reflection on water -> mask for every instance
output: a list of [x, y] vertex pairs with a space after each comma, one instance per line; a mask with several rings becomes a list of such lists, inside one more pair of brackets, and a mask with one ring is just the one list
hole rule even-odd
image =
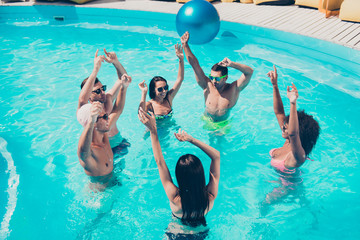
[[[171, 136], [181, 128], [176, 122], [176, 121], [173, 116], [172, 118], [168, 118], [157, 120], [156, 121], [157, 127], [157, 131], [162, 150], [164, 151], [166, 149], [170, 147], [170, 143], [169, 141]], [[150, 133], [148, 129], [146, 129], [144, 134], [143, 139], [146, 140], [150, 137]]]
[[172, 217], [171, 221], [169, 224], [166, 230], [165, 235], [165, 239], [178, 240], [183, 240], [187, 239], [192, 240], [201, 240], [205, 239], [208, 235], [210, 229], [206, 226], [200, 225], [196, 227], [192, 227], [184, 225], [181, 221], [182, 220], [173, 216]]

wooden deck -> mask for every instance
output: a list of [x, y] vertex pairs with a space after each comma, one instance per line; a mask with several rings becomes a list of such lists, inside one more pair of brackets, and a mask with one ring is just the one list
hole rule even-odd
[[[253, 4], [244, 4], [237, 2], [225, 3], [218, 1], [214, 1], [213, 4], [220, 14], [221, 20], [259, 26], [303, 35], [328, 41], [358, 50], [360, 50], [360, 23], [345, 22], [334, 16], [326, 19], [324, 14], [315, 9], [305, 8], [299, 7], [294, 5], [290, 6], [261, 6]], [[17, 2], [1, 3], [4, 5], [32, 5], [36, 4], [41, 5], [47, 4], [56, 5], [75, 5], [78, 7], [87, 7], [110, 8], [133, 10], [138, 10], [171, 13], [176, 14], [183, 4], [175, 2], [163, 1], [135, 0], [115, 1], [117, 0], [99, 0], [80, 5], [64, 2]]]

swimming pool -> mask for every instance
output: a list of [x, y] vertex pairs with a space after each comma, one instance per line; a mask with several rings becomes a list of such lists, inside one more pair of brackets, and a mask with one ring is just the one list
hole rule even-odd
[[[161, 184], [152, 154], [150, 140], [144, 136], [145, 129], [137, 118], [137, 108], [141, 93], [136, 84], [143, 80], [149, 81], [153, 75], [162, 75], [173, 85], [177, 72], [177, 60], [172, 46], [180, 40], [175, 29], [175, 15], [107, 9], [35, 6], [31, 7], [0, 7], [0, 55], [1, 102], [0, 139], [0, 194], [1, 238], [18, 239], [162, 239], [166, 228], [172, 222], [169, 204]], [[218, 196], [213, 209], [206, 217], [210, 230], [208, 239], [338, 239], [355, 239], [360, 237], [358, 226], [360, 182], [359, 174], [360, 100], [360, 52], [330, 43], [282, 32], [238, 24], [223, 22], [218, 37], [209, 44], [192, 47], [203, 68], [210, 70], [212, 64], [226, 57], [253, 67], [255, 71], [249, 86], [241, 93], [238, 103], [231, 112], [231, 132], [224, 136], [217, 136], [205, 129], [200, 117], [204, 109], [202, 90], [197, 86], [191, 66], [185, 62], [185, 80], [174, 102], [174, 121], [169, 133], [178, 126], [222, 151], [221, 176]], [[87, 187], [88, 179], [78, 161], [76, 150], [82, 127], [77, 123], [75, 114], [81, 81], [92, 71], [94, 53], [98, 49], [114, 50], [134, 81], [128, 91], [124, 112], [117, 124], [119, 128], [132, 145], [127, 156], [117, 160], [114, 168], [119, 184], [101, 193], [91, 193]], [[323, 130], [311, 157], [316, 161], [303, 164], [303, 191], [271, 207], [265, 216], [261, 216], [259, 205], [277, 184], [278, 176], [270, 166], [269, 150], [282, 144], [273, 113], [271, 84], [266, 75], [273, 63], [278, 66], [280, 93], [285, 97], [286, 87], [293, 81], [299, 89], [298, 107], [314, 115]], [[199, 151], [190, 146], [176, 141], [174, 135], [163, 132], [161, 142], [165, 157], [173, 178], [177, 157], [186, 152], [194, 153], [201, 157], [205, 169], [209, 168], [210, 161]], [[116, 73], [112, 66], [104, 64], [98, 76], [103, 83], [111, 86], [116, 79]], [[230, 69], [230, 81], [240, 74]], [[53, 20], [60, 12], [66, 21]], [[286, 113], [290, 107], [284, 99]], [[225, 37], [229, 31], [236, 37]]]

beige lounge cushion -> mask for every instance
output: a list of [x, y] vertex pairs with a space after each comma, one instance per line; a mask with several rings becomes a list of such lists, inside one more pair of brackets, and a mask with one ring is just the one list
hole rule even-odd
[[[328, 2], [328, 9], [326, 10], [334, 10], [339, 9], [343, 0], [321, 0], [322, 2], [322, 6], [325, 10]], [[296, 0], [295, 4], [301, 6], [305, 6], [314, 8], [318, 8], [319, 6], [319, 0]]]
[[342, 4], [340, 9], [340, 13], [339, 17], [341, 20], [357, 22], [360, 22], [360, 0], [344, 0]]
[[296, 0], [295, 3], [296, 5], [310, 7], [314, 8], [318, 8], [319, 6], [319, 0]]
[[253, 3], [253, 0], [240, 0], [241, 3]]
[[294, 0], [253, 0], [253, 1], [256, 5], [260, 4], [273, 5], [289, 5], [294, 3]]
[[328, 1], [328, 6], [327, 10], [331, 10], [330, 11], [339, 9], [343, 1], [344, 0], [323, 0], [323, 6], [322, 6], [325, 10], [326, 8], [327, 3]]

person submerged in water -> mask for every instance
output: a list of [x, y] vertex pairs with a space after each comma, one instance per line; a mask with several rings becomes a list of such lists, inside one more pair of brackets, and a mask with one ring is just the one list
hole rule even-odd
[[[84, 126], [84, 122], [88, 121], [87, 117], [90, 113], [90, 109], [91, 103], [96, 102], [100, 102], [105, 111], [108, 115], [112, 112], [113, 108], [113, 102], [116, 101], [116, 97], [120, 90], [122, 84], [120, 80], [123, 75], [128, 73], [127, 72], [119, 61], [115, 52], [108, 52], [104, 49], [105, 55], [98, 55], [98, 50], [96, 51], [94, 61], [94, 67], [92, 72], [90, 76], [83, 80], [80, 86], [81, 90], [78, 103], [77, 114], [77, 118], [80, 124]], [[106, 93], [106, 85], [103, 85], [97, 77], [103, 61], [113, 64], [116, 70], [118, 78], [113, 87]], [[116, 125], [113, 125], [108, 134], [109, 136], [110, 145], [115, 155], [116, 154], [120, 154], [126, 152], [128, 147], [131, 145], [122, 137]], [[125, 99], [119, 102], [117, 106], [117, 111], [120, 115], [125, 105]]]
[[193, 227], [201, 225], [206, 226], [205, 216], [212, 208], [218, 193], [218, 188], [220, 176], [220, 154], [217, 150], [195, 138], [180, 129], [174, 136], [181, 142], [185, 141], [191, 143], [202, 150], [211, 158], [210, 171], [210, 180], [206, 186], [205, 176], [203, 166], [199, 158], [191, 154], [182, 155], [178, 160], [176, 166], [175, 173], [178, 184], [178, 188], [173, 182], [168, 168], [163, 156], [158, 136], [155, 115], [150, 111], [146, 113], [141, 107], [138, 116], [140, 120], [150, 131], [152, 146], [154, 157], [158, 167], [160, 178], [166, 194], [170, 202], [170, 206], [173, 216], [180, 219], [183, 224]]
[[[230, 113], [231, 108], [234, 107], [238, 100], [240, 92], [245, 89], [249, 83], [254, 70], [249, 66], [231, 61], [229, 58], [224, 58], [221, 62], [217, 63], [212, 66], [210, 74], [207, 76], [199, 65], [199, 61], [192, 52], [188, 44], [189, 37], [189, 33], [185, 32], [181, 39], [185, 54], [187, 59], [194, 71], [196, 80], [198, 84], [203, 90], [206, 108], [204, 114], [205, 116], [209, 117], [212, 121], [217, 122], [223, 121], [227, 119]], [[240, 71], [243, 73], [239, 79], [230, 84], [226, 82], [228, 78], [228, 67], [231, 67]]]
[[276, 67], [274, 65], [274, 71], [271, 71], [267, 74], [271, 81], [273, 88], [273, 105], [275, 114], [285, 142], [282, 147], [273, 149], [270, 151], [271, 161], [271, 165], [281, 176], [281, 189], [276, 188], [273, 192], [267, 195], [266, 202], [268, 203], [272, 203], [280, 199], [288, 194], [289, 190], [293, 190], [295, 185], [303, 181], [299, 179], [299, 173], [298, 168], [302, 166], [309, 157], [309, 155], [316, 143], [320, 133], [320, 128], [318, 122], [310, 115], [304, 112], [304, 110], [300, 111], [297, 110], [296, 102], [299, 96], [296, 86], [292, 83], [292, 86], [287, 86], [287, 96], [290, 102], [290, 114], [286, 116], [285, 115], [283, 104], [280, 94], [277, 82], [278, 76]]
[[170, 90], [166, 80], [160, 76], [156, 76], [151, 79], [149, 86], [149, 91], [150, 101], [146, 102], [146, 95], [148, 91], [148, 88], [145, 82], [145, 80], [139, 83], [139, 87], [142, 92], [141, 99], [139, 109], [140, 107], [146, 111], [151, 111], [154, 113], [157, 120], [169, 118], [173, 115], [172, 102], [180, 88], [182, 83], [184, 79], [184, 57], [183, 50], [180, 44], [175, 44], [175, 53], [179, 60], [179, 67], [178, 72], [177, 79], [174, 85]]
[[78, 145], [78, 152], [79, 161], [85, 172], [89, 176], [93, 179], [97, 179], [106, 185], [111, 178], [113, 169], [113, 162], [114, 156], [110, 144], [108, 133], [112, 127], [114, 127], [122, 111], [125, 99], [127, 89], [132, 80], [129, 76], [123, 74], [120, 80], [120, 88], [113, 108], [110, 114], [106, 114], [102, 103], [98, 101], [93, 101], [90, 105], [90, 111], [84, 111], [82, 116], [83, 116], [81, 124], [85, 127], [80, 137]]

